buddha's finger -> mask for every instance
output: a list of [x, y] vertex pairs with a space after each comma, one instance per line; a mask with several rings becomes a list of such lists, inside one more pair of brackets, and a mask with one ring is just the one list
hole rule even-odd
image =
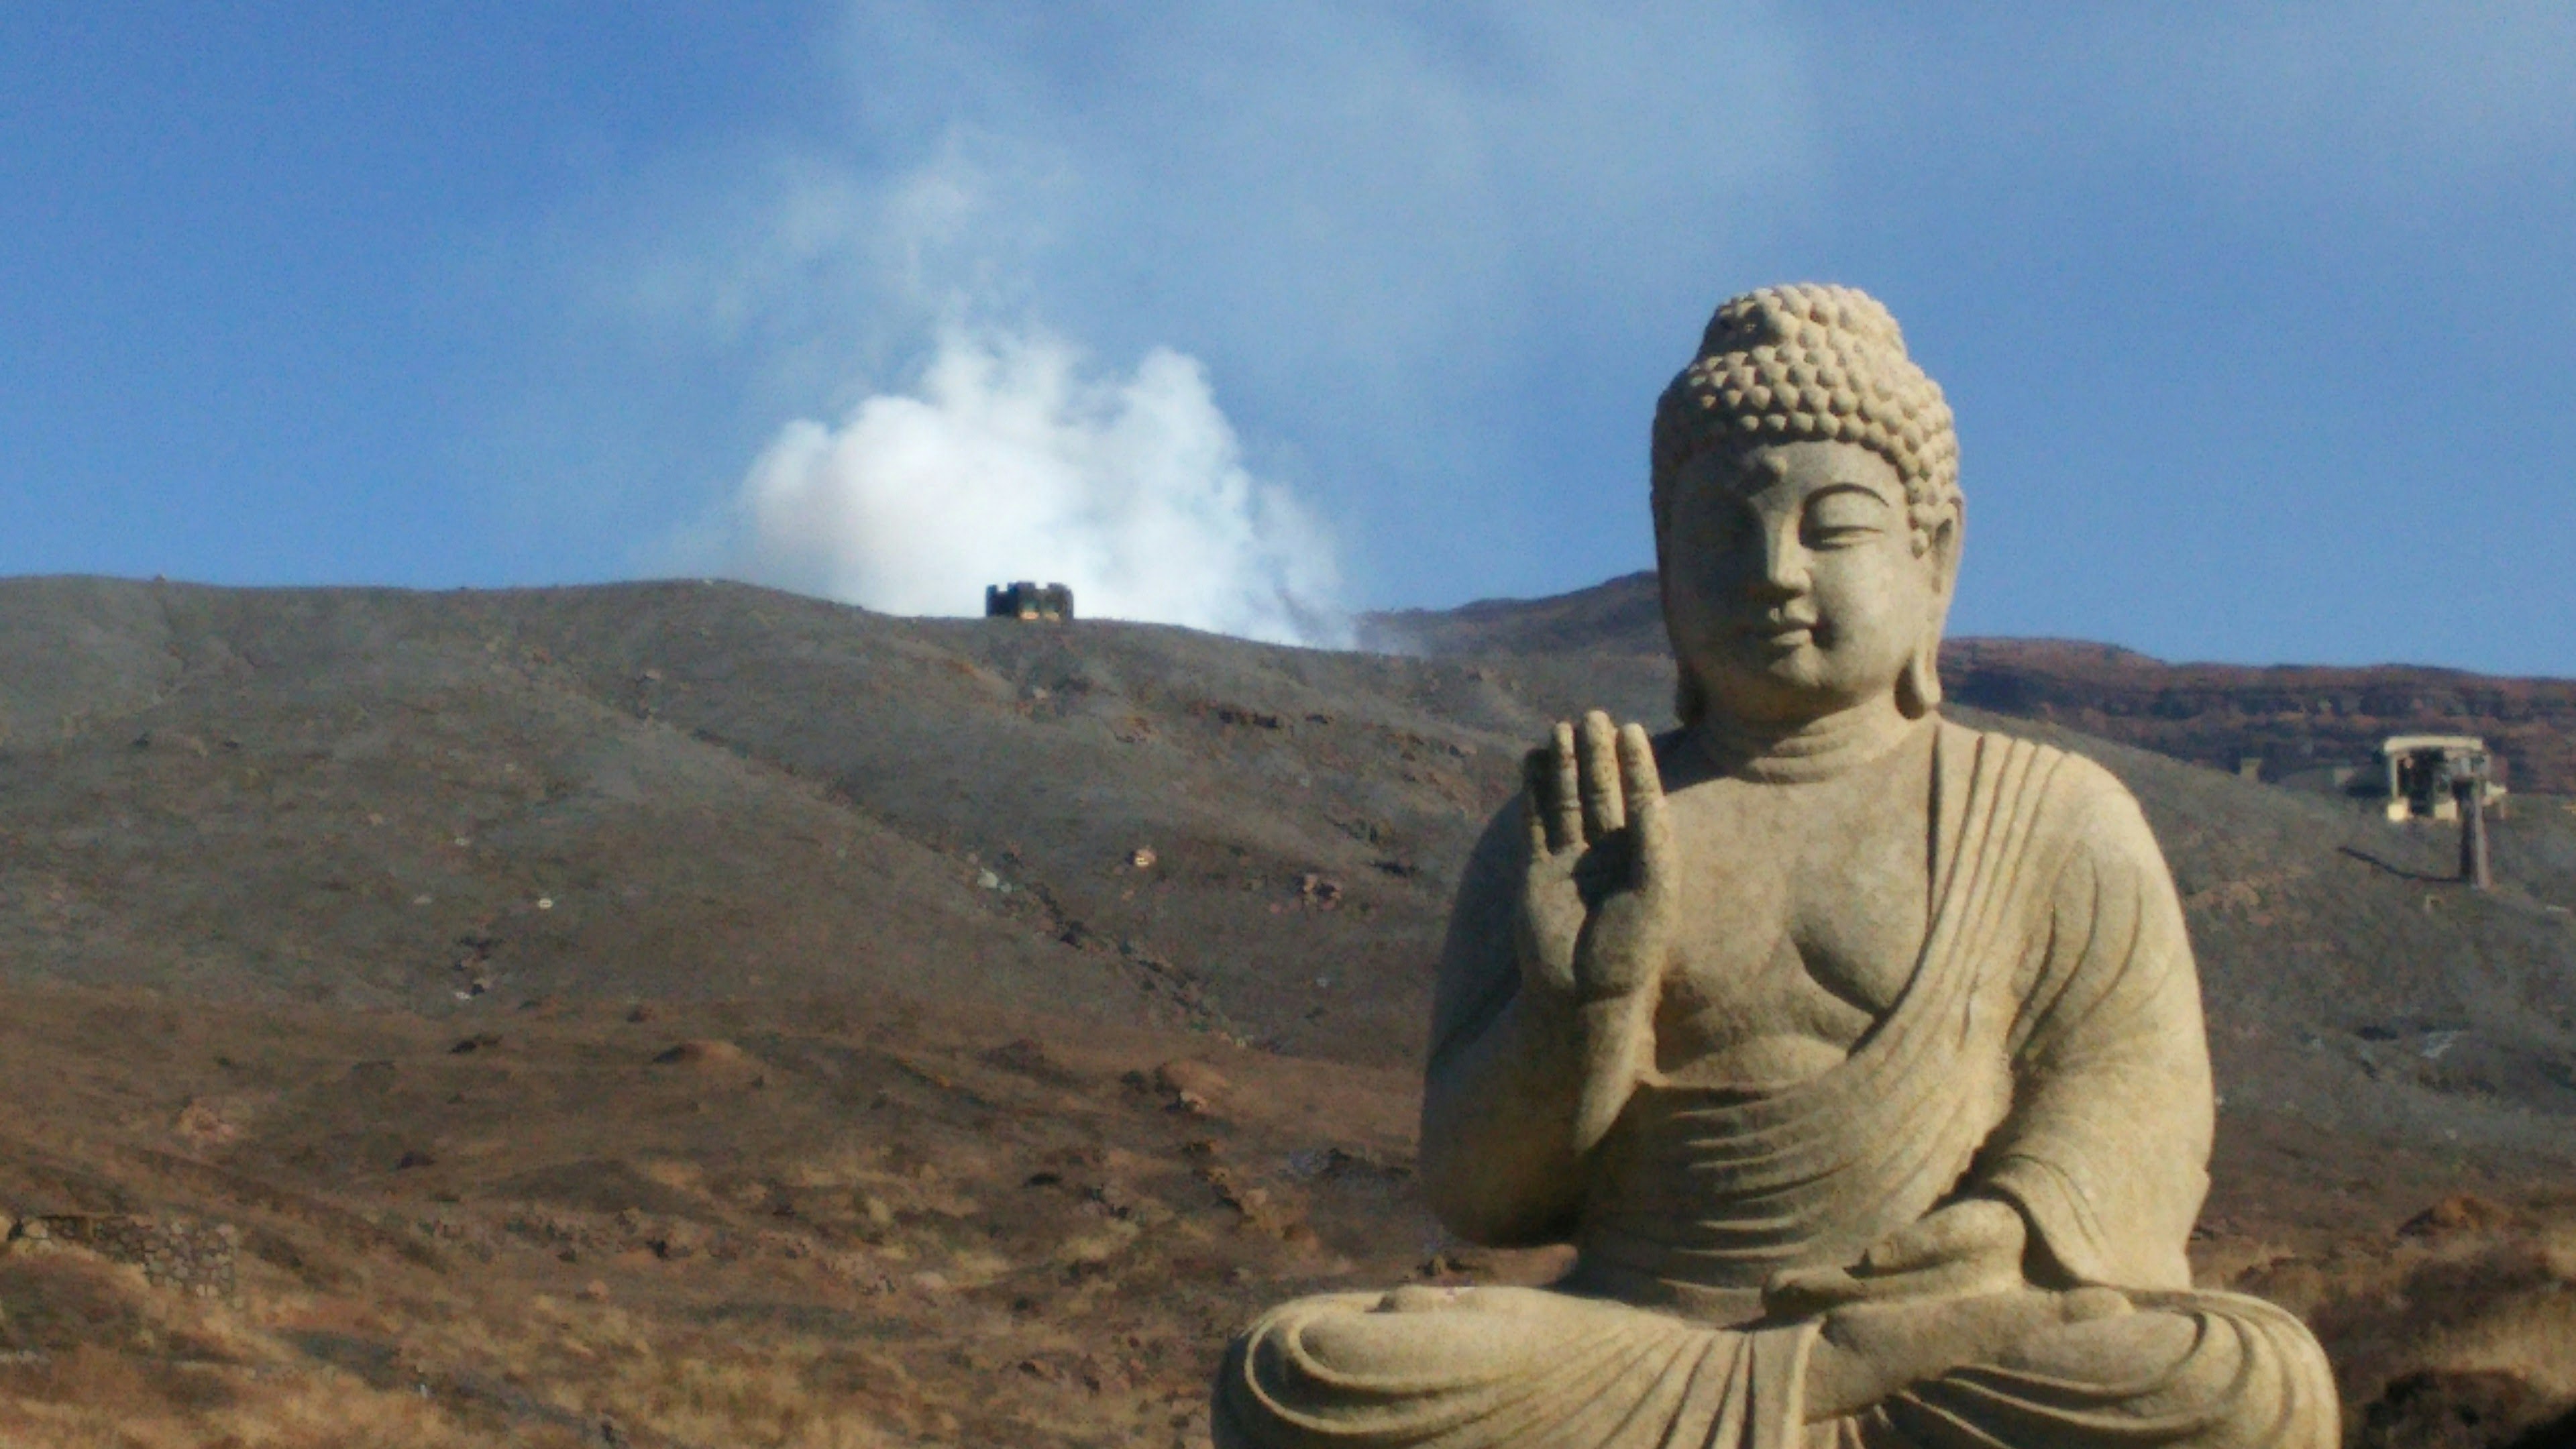
[[1620, 727], [1617, 736], [1617, 757], [1625, 798], [1626, 813], [1632, 821], [1660, 807], [1663, 794], [1651, 740], [1641, 725], [1630, 723]]
[[1867, 1278], [1891, 1278], [1917, 1274], [1945, 1266], [1967, 1256], [1958, 1245], [1940, 1240], [1937, 1235], [1900, 1234], [1873, 1247], [1864, 1253], [1858, 1265], [1859, 1272]]
[[1936, 1218], [1903, 1229], [1866, 1250], [1859, 1261], [1859, 1271], [1870, 1276], [1883, 1276], [1911, 1272], [1938, 1264], [1960, 1255], [1960, 1248]]
[[1652, 741], [1641, 726], [1632, 723], [1621, 727], [1618, 737], [1618, 752], [1629, 829], [1634, 838], [1635, 884], [1651, 893], [1671, 886], [1671, 858], [1670, 829]]
[[1607, 713], [1595, 709], [1584, 716], [1579, 734], [1582, 820], [1586, 840], [1596, 842], [1621, 829], [1626, 821], [1614, 727]]
[[1971, 1200], [1949, 1206], [1888, 1237], [1865, 1253], [1861, 1265], [1865, 1272], [1875, 1275], [1905, 1273], [2017, 1250], [2018, 1212], [2004, 1204]]
[[1781, 1270], [1773, 1275], [1762, 1288], [1765, 1311], [1783, 1317], [1812, 1317], [1855, 1302], [1867, 1301], [1872, 1295], [1872, 1289], [1838, 1267]]
[[1571, 724], [1561, 721], [1554, 725], [1552, 733], [1552, 789], [1548, 813], [1548, 828], [1551, 849], [1562, 850], [1579, 846], [1584, 840], [1575, 732]]
[[1893, 1236], [1863, 1255], [1863, 1272], [1873, 1275], [1895, 1275], [1921, 1273], [1953, 1265], [1971, 1263], [1983, 1257], [1991, 1256], [1999, 1245], [1982, 1235], [1964, 1231], [1958, 1224], [1935, 1220]]

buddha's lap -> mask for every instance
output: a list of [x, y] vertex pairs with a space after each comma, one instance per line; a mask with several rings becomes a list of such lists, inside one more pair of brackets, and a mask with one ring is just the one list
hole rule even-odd
[[1503, 1288], [1439, 1288], [1411, 1286], [1384, 1293], [1327, 1294], [1293, 1301], [1267, 1313], [1251, 1334], [1256, 1345], [1291, 1355], [1307, 1370], [1379, 1381], [1459, 1377], [1483, 1379], [1561, 1351], [1567, 1343], [1627, 1326], [1627, 1320], [1645, 1318], [1636, 1310], [1539, 1289]]
[[[1558, 1365], [1569, 1351], [1602, 1348], [1607, 1340], [1731, 1332], [1649, 1309], [1539, 1288], [1410, 1286], [1387, 1293], [1339, 1293], [1297, 1300], [1272, 1311], [1251, 1331], [1256, 1352], [1289, 1353], [1309, 1372], [1383, 1384], [1406, 1379], [1431, 1388], [1447, 1376], [1486, 1382], [1521, 1365]], [[2283, 1347], [2315, 1349], [2302, 1328], [2268, 1304], [2224, 1294], [2160, 1293], [2141, 1296], [2135, 1312], [2037, 1328], [1981, 1367], [2072, 1382], [2107, 1384], [2165, 1378], [2204, 1347], [2214, 1323], [2237, 1326], [2246, 1342], [2215, 1355], [2220, 1364]]]
[[[1711, 1425], [1761, 1409], [1764, 1342], [1785, 1368], [1783, 1327], [1731, 1330], [1609, 1300], [1541, 1289], [1415, 1287], [1389, 1294], [1345, 1293], [1296, 1300], [1265, 1315], [1234, 1348], [1217, 1390], [1216, 1443], [1229, 1449], [1344, 1449], [1348, 1446], [1664, 1445], [1653, 1425], [1698, 1416]], [[2097, 1449], [2330, 1449], [2338, 1433], [2331, 1374], [2314, 1339], [2296, 1319], [2267, 1303], [2222, 1293], [2133, 1293], [2134, 1312], [2048, 1326], [1991, 1358], [1920, 1378], [1862, 1417], [1840, 1419], [1839, 1446], [1997, 1444]]]

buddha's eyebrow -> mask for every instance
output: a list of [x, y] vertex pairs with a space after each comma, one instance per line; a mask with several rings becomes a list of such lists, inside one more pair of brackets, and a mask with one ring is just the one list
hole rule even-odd
[[1858, 494], [1882, 505], [1892, 507], [1894, 503], [1877, 487], [1864, 481], [1847, 479], [1833, 481], [1821, 486], [1809, 495], [1810, 501], [1834, 494], [1847, 493]]

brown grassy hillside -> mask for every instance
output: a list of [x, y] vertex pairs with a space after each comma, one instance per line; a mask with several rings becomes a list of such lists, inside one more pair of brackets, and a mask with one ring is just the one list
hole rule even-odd
[[[1545, 722], [1592, 703], [1661, 720], [1670, 667], [1654, 657], [1535, 648], [1463, 659], [1315, 653], [1135, 625], [901, 620], [736, 585], [660, 584], [525, 592], [237, 591], [94, 580], [0, 582], [0, 1077], [0, 1213], [190, 1213], [240, 1233], [239, 1301], [180, 1299], [75, 1249], [0, 1258], [0, 1443], [1162, 1443], [1200, 1433], [1196, 1389], [1230, 1322], [1295, 1290], [1435, 1273], [1536, 1275], [1547, 1263], [1451, 1255], [1408, 1187], [1413, 1081], [1431, 955], [1459, 861]], [[2226, 1105], [2202, 1266], [2308, 1312], [2345, 1370], [2357, 1443], [2495, 1443], [2576, 1403], [2576, 1388], [2525, 1362], [2556, 1341], [2576, 1108], [2576, 816], [2527, 807], [2499, 825], [2500, 890], [2476, 897], [2447, 881], [2447, 833], [2035, 723], [1986, 720], [2092, 752], [2138, 793], [2172, 860], [2200, 951]]]

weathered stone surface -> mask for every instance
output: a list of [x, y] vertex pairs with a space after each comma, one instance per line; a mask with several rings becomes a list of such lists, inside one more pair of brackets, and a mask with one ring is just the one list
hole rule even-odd
[[140, 1267], [151, 1285], [203, 1297], [230, 1298], [236, 1294], [239, 1233], [233, 1226], [178, 1215], [94, 1214], [35, 1214], [11, 1221], [0, 1214], [0, 1240], [10, 1251], [85, 1251], [114, 1262]]
[[2172, 878], [2134, 802], [2105, 771], [2072, 755], [1940, 721], [1937, 664], [1963, 524], [1949, 411], [1881, 306], [1850, 289], [1787, 286], [1727, 302], [1657, 410], [1653, 499], [1665, 622], [1680, 669], [1679, 730], [1658, 740], [1595, 712], [1530, 753], [1524, 797], [1489, 826], [1458, 889], [1435, 1004], [1422, 1131], [1423, 1182], [1437, 1211], [1463, 1237], [1497, 1246], [1573, 1242], [1574, 1271], [1551, 1289], [1424, 1287], [1300, 1299], [1266, 1315], [1234, 1344], [1216, 1390], [1220, 1445], [2175, 1445], [2324, 1447], [2339, 1431], [2333, 1385], [2315, 1341], [2294, 1317], [2254, 1298], [2193, 1291], [2183, 1249], [2205, 1191], [2214, 1106], [2197, 981]]

